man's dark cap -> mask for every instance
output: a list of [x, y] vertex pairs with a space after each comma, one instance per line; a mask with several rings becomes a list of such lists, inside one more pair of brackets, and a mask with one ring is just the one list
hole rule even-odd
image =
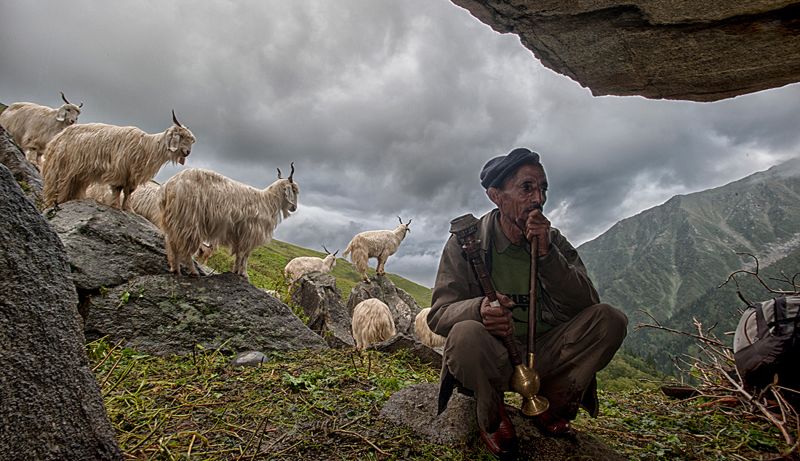
[[485, 164], [480, 174], [481, 185], [486, 189], [493, 187], [500, 187], [505, 179], [512, 174], [521, 166], [527, 164], [540, 164], [539, 154], [528, 149], [524, 148], [516, 148], [507, 155], [503, 156], [499, 156], [491, 159]]

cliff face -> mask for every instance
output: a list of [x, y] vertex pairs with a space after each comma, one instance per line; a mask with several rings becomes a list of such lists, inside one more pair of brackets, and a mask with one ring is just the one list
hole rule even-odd
[[794, 83], [800, 80], [800, 2], [775, 0], [689, 2], [650, 0], [581, 0], [570, 2], [551, 0], [452, 0], [498, 32], [517, 34], [523, 43], [545, 66], [569, 77], [591, 90], [594, 95], [639, 95], [649, 98], [681, 99], [697, 101], [713, 101]]

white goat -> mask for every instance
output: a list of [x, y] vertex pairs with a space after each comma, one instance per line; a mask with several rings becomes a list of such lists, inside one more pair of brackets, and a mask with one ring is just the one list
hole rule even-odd
[[184, 164], [195, 138], [191, 131], [180, 124], [173, 111], [173, 125], [162, 133], [148, 134], [136, 127], [122, 127], [96, 123], [70, 126], [59, 133], [47, 144], [43, 172], [44, 188], [43, 192], [45, 207], [75, 199], [83, 198], [89, 185], [96, 182], [107, 184], [112, 188], [112, 207], [119, 207], [120, 192], [125, 194], [120, 208], [128, 210], [131, 193], [140, 185], [153, 178], [163, 164], [169, 161]]
[[396, 334], [396, 330], [393, 317], [387, 305], [377, 298], [370, 298], [358, 303], [354, 309], [352, 320], [352, 333], [358, 350], [363, 350], [370, 345], [376, 343], [386, 340], [392, 337]]
[[168, 260], [171, 272], [180, 273], [181, 263], [187, 268], [193, 276], [198, 274], [191, 261], [191, 256], [203, 241], [228, 246], [235, 258], [233, 272], [247, 278], [247, 264], [250, 253], [257, 247], [270, 242], [275, 228], [282, 218], [288, 218], [291, 212], [296, 211], [299, 187], [293, 180], [294, 167], [292, 163], [292, 171], [287, 179], [282, 179], [278, 169], [278, 179], [263, 191], [238, 182], [212, 171], [201, 169], [185, 169], [169, 179], [164, 186], [164, 197], [162, 203], [162, 220], [166, 243]]
[[[161, 213], [160, 208], [162, 196], [162, 186], [155, 181], [150, 180], [136, 188], [131, 194], [129, 203], [131, 210], [145, 218], [157, 227], [161, 228]], [[86, 196], [111, 207], [114, 201], [112, 188], [106, 185], [96, 183], [89, 186], [86, 191]]]
[[44, 153], [46, 144], [57, 134], [65, 128], [76, 123], [83, 103], [77, 106], [69, 102], [61, 91], [62, 100], [66, 103], [56, 109], [29, 102], [19, 102], [11, 104], [0, 115], [0, 123], [25, 153], [27, 160], [41, 168], [42, 164], [41, 160]]
[[[140, 215], [149, 221], [161, 230], [162, 226], [161, 217], [161, 203], [163, 195], [163, 187], [155, 181], [151, 180], [136, 188], [130, 196], [130, 206], [132, 211]], [[112, 206], [113, 200], [113, 190], [108, 186], [95, 183], [88, 187], [86, 192], [86, 196], [108, 206]], [[203, 241], [194, 256], [196, 260], [204, 265], [207, 265], [208, 260], [216, 249], [216, 245]]]
[[420, 342], [432, 348], [444, 346], [446, 338], [437, 334], [432, 332], [427, 322], [427, 316], [430, 311], [430, 307], [422, 309], [416, 316], [415, 321], [415, 334]]
[[304, 275], [313, 272], [329, 273], [336, 264], [336, 257], [338, 250], [331, 254], [323, 244], [323, 248], [327, 254], [325, 258], [309, 256], [297, 257], [293, 259], [285, 266], [284, 275], [291, 286]]
[[393, 230], [379, 230], [362, 232], [353, 237], [344, 252], [343, 256], [351, 255], [351, 261], [361, 275], [363, 280], [370, 282], [367, 274], [369, 258], [377, 258], [378, 262], [376, 272], [379, 275], [385, 275], [384, 266], [389, 256], [396, 252], [400, 244], [410, 230], [408, 226], [410, 225], [411, 219], [406, 223], [402, 223], [402, 219], [398, 217], [400, 221], [400, 225]]

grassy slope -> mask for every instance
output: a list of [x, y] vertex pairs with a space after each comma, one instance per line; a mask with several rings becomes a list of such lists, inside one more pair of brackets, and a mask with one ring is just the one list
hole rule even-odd
[[[337, 350], [270, 354], [270, 360], [259, 368], [233, 369], [227, 365], [229, 359], [214, 351], [199, 350], [191, 357], [157, 358], [128, 349], [119, 349], [101, 340], [88, 344], [87, 350], [122, 449], [129, 459], [199, 460], [280, 459], [416, 459], [493, 460], [474, 440], [467, 445], [448, 447], [423, 442], [407, 429], [384, 424], [378, 417], [380, 409], [391, 394], [413, 383], [438, 383], [438, 371], [403, 352], [358, 357], [354, 351]], [[594, 420], [583, 415], [576, 421], [577, 428], [594, 434], [629, 459], [755, 459], [764, 453], [776, 453], [781, 449], [781, 437], [762, 425], [737, 416], [734, 410], [709, 405], [705, 400], [678, 402], [667, 400], [657, 389], [653, 370], [640, 359], [621, 353], [598, 375], [602, 402], [601, 419]], [[259, 287], [282, 290], [282, 268], [293, 256], [322, 254], [278, 241], [257, 250], [249, 262], [251, 281]], [[338, 286], [345, 296], [359, 277], [348, 263], [340, 259], [334, 271]], [[393, 276], [395, 282], [413, 295], [423, 307], [429, 305], [431, 290]], [[230, 269], [230, 256], [223, 252], [214, 256], [210, 264], [218, 270]], [[518, 398], [507, 394], [511, 403]]]
[[[283, 293], [286, 288], [283, 278], [283, 269], [291, 259], [301, 256], [308, 256], [325, 257], [324, 253], [311, 250], [274, 239], [270, 244], [261, 247], [255, 250], [249, 260], [248, 271], [251, 281], [257, 287], [276, 290]], [[341, 292], [344, 300], [346, 301], [352, 288], [358, 283], [360, 277], [350, 262], [339, 257], [331, 274], [336, 278], [337, 286]], [[414, 297], [421, 307], [429, 307], [431, 303], [431, 289], [393, 274], [387, 274], [391, 281]], [[209, 266], [220, 272], [229, 271], [232, 266], [232, 258], [228, 252], [223, 249], [215, 254], [209, 261]], [[375, 274], [374, 269], [369, 269], [370, 276]]]
[[[151, 357], [129, 349], [117, 349], [102, 340], [87, 345], [89, 357], [105, 400], [107, 411], [127, 459], [187, 460], [298, 459], [330, 460], [357, 459], [427, 460], [438, 459], [467, 460], [493, 460], [475, 441], [465, 445], [446, 447], [425, 442], [406, 429], [380, 421], [379, 411], [391, 394], [411, 384], [438, 381], [438, 371], [404, 353], [359, 355], [352, 351], [330, 350], [310, 354], [302, 352], [271, 354], [268, 361], [257, 368], [233, 369], [227, 365], [229, 359], [213, 351], [198, 351], [196, 355], [179, 358]], [[695, 460], [758, 459], [767, 453], [777, 453], [782, 446], [779, 435], [745, 418], [734, 409], [717, 406], [704, 399], [679, 402], [667, 399], [654, 389], [611, 392], [601, 391], [601, 418], [594, 420], [582, 414], [576, 422], [578, 429], [595, 435], [630, 460], [674, 459]]]

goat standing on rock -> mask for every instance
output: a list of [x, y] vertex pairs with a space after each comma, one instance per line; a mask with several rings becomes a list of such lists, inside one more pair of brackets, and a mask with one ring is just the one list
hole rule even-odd
[[45, 207], [84, 197], [88, 187], [93, 183], [108, 184], [112, 190], [112, 206], [120, 209], [119, 196], [124, 192], [121, 208], [128, 211], [130, 195], [136, 188], [154, 177], [163, 164], [169, 161], [183, 165], [196, 139], [190, 130], [179, 123], [173, 111], [173, 125], [162, 133], [148, 134], [136, 127], [122, 127], [97, 123], [74, 125], [63, 130], [47, 144], [43, 172]]
[[287, 218], [296, 211], [299, 187], [293, 180], [294, 164], [288, 178], [283, 179], [278, 168], [278, 179], [266, 188], [261, 190], [228, 178], [213, 171], [201, 169], [185, 169], [169, 179], [163, 186], [164, 194], [162, 205], [162, 222], [169, 265], [172, 272], [179, 274], [182, 263], [192, 275], [199, 275], [190, 256], [205, 242], [229, 247], [235, 259], [232, 271], [248, 279], [247, 265], [250, 254], [255, 248], [271, 241], [274, 230], [282, 218]]
[[395, 253], [408, 232], [411, 219], [406, 223], [402, 223], [402, 219], [398, 217], [400, 221], [400, 225], [393, 230], [379, 230], [362, 232], [353, 237], [344, 252], [343, 256], [350, 254], [351, 261], [361, 275], [363, 280], [369, 282], [367, 274], [369, 258], [377, 258], [378, 263], [376, 270], [377, 275], [385, 275], [384, 267], [388, 257]]
[[336, 264], [336, 256], [338, 250], [331, 254], [323, 244], [323, 248], [327, 254], [325, 258], [321, 258], [310, 256], [297, 257], [293, 259], [285, 266], [284, 275], [290, 285], [293, 284], [304, 275], [313, 272], [329, 273]]
[[[129, 204], [133, 212], [143, 217], [162, 230], [161, 204], [163, 196], [163, 189], [161, 185], [155, 181], [151, 180], [136, 188], [131, 195]], [[86, 192], [87, 197], [94, 199], [98, 202], [108, 206], [112, 206], [113, 200], [113, 194], [112, 190], [109, 186], [95, 183], [91, 185]], [[195, 254], [195, 259], [202, 264], [206, 265], [209, 258], [217, 250], [215, 245], [203, 242]]]
[[46, 144], [57, 134], [65, 128], [76, 123], [83, 103], [76, 105], [70, 103], [61, 91], [61, 97], [65, 104], [56, 109], [29, 102], [20, 102], [11, 104], [0, 115], [0, 123], [25, 153], [28, 161], [40, 167]]

